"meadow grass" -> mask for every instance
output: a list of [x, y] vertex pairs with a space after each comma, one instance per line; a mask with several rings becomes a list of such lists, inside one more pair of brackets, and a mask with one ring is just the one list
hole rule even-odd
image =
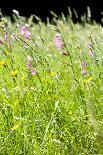
[[[16, 23], [11, 23], [9, 19], [5, 18], [5, 21], [0, 21], [0, 96], [0, 155], [103, 155], [103, 81], [103, 28], [95, 23], [93, 24], [86, 23], [85, 25], [73, 24], [71, 20], [65, 21], [65, 19], [57, 19], [55, 26], [49, 23], [45, 24], [39, 20], [38, 24], [34, 24], [30, 18], [27, 22], [24, 18], [17, 19]], [[20, 34], [20, 28], [26, 24], [30, 27], [28, 31], [31, 32], [30, 39], [25, 39], [25, 37]], [[57, 33], [61, 34], [61, 38], [63, 43], [63, 49], [58, 49], [55, 44], [54, 39]], [[32, 66], [35, 70], [35, 74], [32, 74], [31, 70], [27, 68], [28, 56], [32, 59]], [[67, 55], [63, 54], [62, 51], [66, 51]], [[90, 53], [91, 49], [94, 53]]]

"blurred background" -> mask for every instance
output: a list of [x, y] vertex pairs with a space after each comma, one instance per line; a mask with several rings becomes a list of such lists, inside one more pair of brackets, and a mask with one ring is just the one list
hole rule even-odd
[[[103, 8], [102, 1], [100, 0], [24, 0], [1, 0], [0, 2], [0, 6], [2, 14], [2, 15], [6, 15], [11, 17], [12, 21], [14, 20], [12, 15], [13, 11], [13, 9], [18, 10], [20, 16], [30, 17], [31, 14], [34, 14], [41, 18], [44, 21], [46, 21], [46, 19], [48, 16], [51, 20], [53, 16], [50, 12], [51, 11], [53, 11], [56, 15], [60, 16], [63, 12], [65, 16], [70, 15], [69, 9], [71, 12], [71, 16], [74, 23], [79, 22], [81, 22], [81, 17], [84, 16], [87, 18], [88, 14], [90, 11], [90, 15], [91, 22], [94, 21], [103, 25], [103, 20], [102, 22], [103, 14]], [[87, 11], [89, 10], [89, 12]]]

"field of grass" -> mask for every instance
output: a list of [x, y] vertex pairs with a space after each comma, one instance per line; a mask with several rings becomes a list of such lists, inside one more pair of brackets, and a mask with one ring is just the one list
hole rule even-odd
[[84, 25], [77, 24], [73, 24], [71, 20], [66, 21], [65, 18], [57, 20], [55, 26], [49, 23], [45, 24], [39, 20], [38, 24], [34, 24], [31, 17], [27, 22], [24, 18], [17, 19], [16, 23], [12, 24], [9, 19], [5, 18], [0, 23], [0, 155], [103, 155], [103, 28], [95, 23], [92, 25], [88, 23]]

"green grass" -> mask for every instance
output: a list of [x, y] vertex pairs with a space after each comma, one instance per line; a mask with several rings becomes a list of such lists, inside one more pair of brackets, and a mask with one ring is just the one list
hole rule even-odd
[[[11, 24], [9, 19], [5, 18], [6, 21], [0, 23], [0, 38], [4, 43], [0, 45], [0, 120], [0, 155], [103, 155], [103, 50], [103, 28], [95, 23], [92, 25], [87, 22], [84, 26], [79, 24], [73, 24], [70, 20], [66, 21], [62, 19], [57, 20], [55, 26], [49, 23], [45, 24], [40, 21], [38, 24], [33, 24], [31, 19], [28, 21], [18, 19], [15, 24]], [[55, 35], [59, 32], [61, 34], [64, 45], [64, 50], [71, 54], [67, 56], [61, 54], [54, 44]], [[20, 27], [25, 24], [27, 23], [31, 32], [31, 38], [26, 41], [23, 36], [20, 35]], [[33, 57], [33, 65], [37, 71], [37, 75], [32, 75], [26, 67], [28, 54]], [[87, 62], [86, 72], [87, 71], [86, 75], [82, 75], [81, 64], [82, 60]], [[88, 54], [89, 51], [88, 44], [93, 44], [94, 56], [90, 57]], [[4, 34], [5, 28], [7, 28], [8, 36], [8, 40], [4, 41]], [[15, 76], [10, 73], [15, 71], [16, 71]], [[12, 34], [16, 37], [13, 39]], [[24, 47], [25, 44], [27, 48]]]

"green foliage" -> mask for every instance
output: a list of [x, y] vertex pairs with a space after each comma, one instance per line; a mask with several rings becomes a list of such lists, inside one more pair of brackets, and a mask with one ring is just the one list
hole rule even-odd
[[[77, 24], [74, 25], [70, 19], [67, 21], [58, 19], [55, 26], [49, 23], [45, 24], [38, 18], [38, 24], [33, 24], [32, 17], [27, 21], [21, 18], [18, 18], [16, 23], [12, 24], [9, 19], [5, 18], [5, 22], [1, 20], [0, 27], [0, 38], [3, 42], [0, 46], [0, 119], [1, 117], [0, 126], [0, 155], [54, 155], [103, 155], [103, 95], [102, 97], [103, 89], [103, 51], [102, 53], [103, 45], [103, 28], [97, 24], [91, 25], [87, 22], [84, 26]], [[56, 33], [60, 33], [64, 44], [64, 49], [62, 49], [70, 54], [64, 55], [55, 47], [54, 40]], [[27, 24], [31, 33], [31, 38], [26, 40], [20, 33], [20, 27]], [[33, 61], [33, 66], [37, 71], [35, 75], [32, 75], [30, 71], [26, 68], [27, 62], [27, 57], [28, 55], [32, 57]], [[92, 44], [94, 54], [92, 58], [88, 53], [89, 51], [88, 44]], [[82, 68], [81, 64], [84, 60], [87, 64], [84, 68], [86, 69], [86, 75], [82, 74]], [[6, 41], [4, 39], [4, 34], [6, 30], [8, 33], [8, 37]]]

